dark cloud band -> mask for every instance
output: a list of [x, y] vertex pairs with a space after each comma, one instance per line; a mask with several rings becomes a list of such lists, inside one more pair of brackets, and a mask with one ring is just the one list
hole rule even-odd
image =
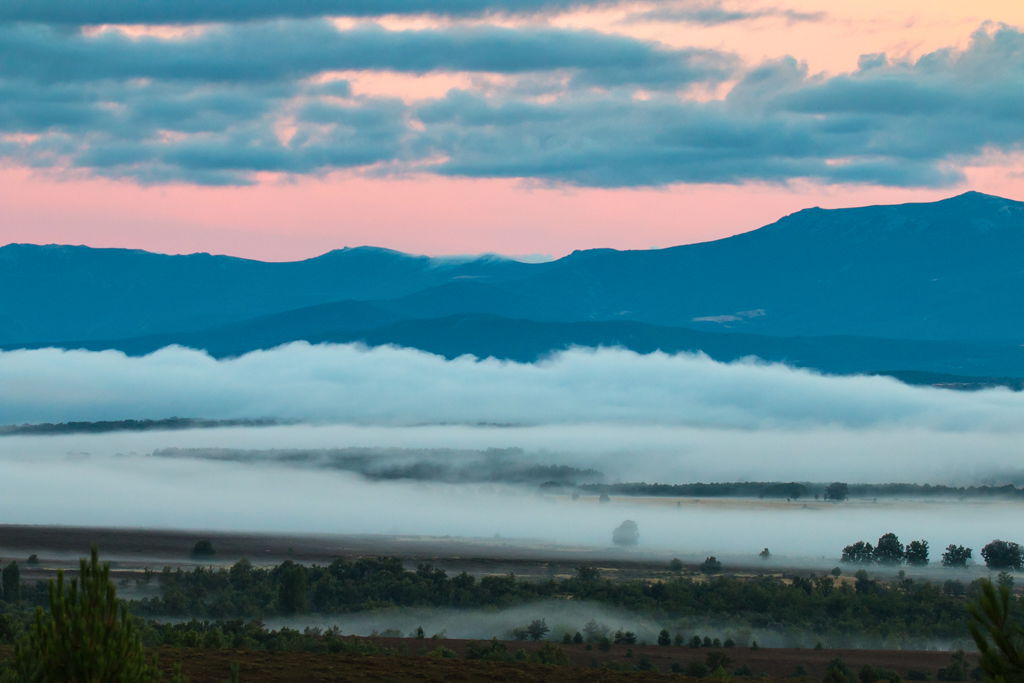
[[582, 7], [614, 4], [612, 0], [286, 0], [91, 0], [80, 2], [67, 2], [63, 0], [0, 0], [0, 22], [23, 22], [76, 25], [119, 24], [187, 24], [315, 17], [326, 16], [373, 17], [389, 15], [423, 15], [465, 17], [492, 14], [527, 15], [541, 13], [561, 12]]
[[[789, 58], [743, 70], [734, 56], [706, 50], [677, 50], [621, 36], [557, 29], [460, 26], [414, 31], [388, 31], [373, 25], [341, 31], [326, 21], [294, 21], [221, 27], [182, 39], [130, 38], [115, 31], [92, 35], [35, 25], [0, 26], [0, 156], [35, 167], [84, 169], [97, 175], [151, 183], [243, 184], [253, 182], [255, 172], [317, 174], [351, 167], [378, 174], [414, 171], [454, 176], [523, 178], [600, 187], [701, 183], [786, 182], [803, 177], [829, 183], [868, 183], [896, 186], [943, 186], [962, 181], [962, 166], [986, 151], [1016, 152], [1024, 148], [1024, 96], [1018, 86], [1024, 77], [1024, 33], [1008, 27], [979, 29], [966, 50], [942, 50], [913, 61], [888, 61], [883, 54], [864, 57], [857, 71], [830, 78], [809, 74], [806, 67]], [[504, 78], [419, 101], [367, 96], [349, 82], [317, 78], [333, 70], [354, 71], [497, 73]], [[726, 78], [738, 79], [725, 98], [709, 100], [689, 99], [686, 88]]]

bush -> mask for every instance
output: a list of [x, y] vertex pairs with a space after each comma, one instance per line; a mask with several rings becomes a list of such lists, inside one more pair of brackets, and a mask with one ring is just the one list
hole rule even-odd
[[491, 640], [488, 644], [482, 644], [478, 642], [471, 642], [466, 645], [465, 654], [465, 659], [476, 659], [490, 661], [509, 661], [511, 657], [508, 652], [506, 646], [495, 638]]
[[711, 672], [706, 665], [700, 662], [693, 662], [686, 668], [686, 675], [697, 678], [704, 678]]
[[550, 642], [546, 642], [534, 655], [532, 659], [538, 663], [564, 666], [569, 663], [568, 657], [562, 648]]
[[35, 622], [28, 633], [16, 644], [14, 662], [19, 679], [27, 681], [103, 681], [107, 683], [158, 681], [158, 671], [145, 654], [140, 636], [123, 602], [117, 599], [115, 589], [109, 578], [109, 564], [99, 564], [97, 549], [93, 547], [89, 562], [81, 559], [79, 576], [65, 584], [63, 571], [58, 571], [57, 578], [49, 584], [49, 614], [37, 607]]
[[823, 679], [823, 683], [855, 683], [856, 680], [843, 660], [839, 659], [834, 659], [828, 665]]
[[722, 571], [722, 563], [714, 556], [710, 556], [699, 566], [702, 573], [709, 574], [718, 573]]

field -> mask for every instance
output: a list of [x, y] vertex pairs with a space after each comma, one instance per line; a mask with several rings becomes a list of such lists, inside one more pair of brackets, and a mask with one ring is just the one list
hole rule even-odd
[[[409, 641], [387, 644], [410, 654], [395, 656], [352, 656], [325, 654], [258, 652], [231, 650], [165, 649], [159, 655], [164, 664], [181, 663], [183, 672], [193, 681], [219, 681], [227, 678], [232, 663], [238, 663], [243, 681], [376, 681], [399, 680], [442, 681], [454, 680], [471, 681], [573, 681], [688, 680], [684, 676], [669, 673], [673, 662], [703, 661], [702, 657], [684, 648], [634, 647], [632, 657], [626, 657], [624, 647], [610, 653], [586, 652], [577, 646], [564, 647], [573, 666], [569, 667], [535, 664], [474, 661], [415, 656], [432, 648], [445, 647], [461, 654], [467, 641]], [[854, 672], [866, 665], [889, 669], [905, 677], [909, 670], [933, 673], [950, 662], [950, 654], [938, 652], [895, 652], [852, 650], [814, 650], [763, 649], [758, 651], [728, 651], [735, 666], [747, 665], [756, 674], [775, 680], [788, 680], [796, 667], [801, 665], [807, 672], [806, 680], [820, 680], [828, 663], [841, 657]], [[602, 668], [610, 663], [631, 667], [644, 657], [658, 670], [641, 672], [615, 671]], [[510, 648], [537, 649], [534, 643], [508, 643]]]

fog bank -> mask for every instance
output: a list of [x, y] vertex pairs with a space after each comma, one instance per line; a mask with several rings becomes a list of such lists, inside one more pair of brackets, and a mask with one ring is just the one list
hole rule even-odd
[[46, 422], [187, 416], [210, 418], [268, 417], [387, 424], [448, 423], [545, 424], [584, 422], [659, 423], [739, 428], [896, 425], [951, 431], [974, 430], [1021, 431], [1024, 395], [1001, 389], [962, 393], [907, 386], [884, 377], [830, 377], [781, 365], [755, 362], [718, 363], [700, 355], [639, 354], [621, 350], [571, 350], [534, 365], [466, 357], [451, 361], [416, 350], [389, 348], [366, 349], [356, 345], [311, 345], [301, 342], [218, 362], [203, 352], [171, 346], [144, 357], [128, 357], [116, 351], [96, 352], [49, 349], [0, 352], [0, 423]]
[[873, 540], [891, 530], [905, 539], [926, 538], [936, 553], [951, 542], [978, 548], [994, 538], [1018, 539], [1023, 502], [970, 502], [856, 501], [842, 504], [751, 501], [687, 501], [676, 507], [674, 501], [614, 497], [610, 503], [599, 504], [594, 497], [544, 496], [529, 488], [511, 486], [368, 481], [350, 473], [288, 467], [129, 455], [47, 455], [38, 451], [30, 454], [6, 454], [0, 461], [0, 519], [12, 524], [53, 524], [341, 534], [384, 534], [533, 539], [550, 544], [582, 544], [608, 548], [611, 554], [627, 556], [632, 551], [611, 547], [611, 533], [625, 518], [637, 521], [640, 532], [638, 551], [701, 559], [708, 554], [752, 558], [766, 545], [778, 556], [837, 559], [842, 546], [858, 539]]

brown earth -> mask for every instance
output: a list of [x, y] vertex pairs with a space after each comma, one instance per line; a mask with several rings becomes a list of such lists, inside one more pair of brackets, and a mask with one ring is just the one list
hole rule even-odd
[[[609, 652], [587, 651], [583, 645], [562, 646], [572, 666], [554, 666], [526, 663], [487, 662], [461, 659], [467, 640], [374, 639], [380, 644], [395, 649], [396, 655], [354, 656], [350, 655], [232, 650], [178, 649], [166, 648], [160, 651], [160, 661], [166, 669], [180, 662], [183, 673], [195, 682], [228, 680], [232, 662], [239, 665], [241, 681], [447, 681], [574, 681], [697, 680], [670, 672], [673, 662], [685, 667], [692, 662], [703, 662], [708, 650], [657, 646], [614, 646]], [[949, 665], [951, 653], [924, 651], [905, 652], [860, 650], [731, 649], [723, 651], [731, 658], [730, 670], [746, 665], [758, 680], [788, 681], [798, 665], [806, 669], [806, 680], [820, 680], [829, 662], [841, 658], [854, 673], [866, 665], [892, 670], [905, 678], [909, 670], [925, 671], [934, 679], [936, 669]], [[460, 654], [457, 660], [422, 655], [441, 646]], [[538, 643], [506, 642], [509, 653], [521, 649], [531, 652], [542, 646]], [[629, 671], [644, 657], [655, 667], [653, 671]], [[619, 666], [624, 671], [613, 671], [604, 667]]]

